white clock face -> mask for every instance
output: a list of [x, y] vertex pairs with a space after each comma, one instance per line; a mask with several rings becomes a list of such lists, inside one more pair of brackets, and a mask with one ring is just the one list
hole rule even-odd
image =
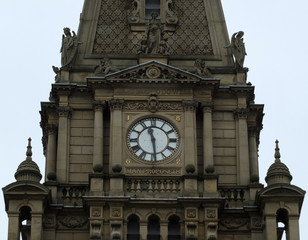
[[143, 160], [152, 161], [159, 161], [167, 158], [173, 154], [177, 150], [179, 143], [179, 138], [178, 134], [176, 130], [171, 124], [164, 120], [157, 118], [146, 118], [136, 123], [130, 130], [127, 137], [127, 141], [129, 149], [137, 156]]

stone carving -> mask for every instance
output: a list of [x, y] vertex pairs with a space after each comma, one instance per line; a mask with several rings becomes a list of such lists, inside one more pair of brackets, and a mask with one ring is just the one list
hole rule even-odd
[[44, 228], [54, 228], [55, 226], [55, 220], [54, 216], [44, 216], [43, 219], [43, 224]]
[[64, 34], [62, 36], [62, 45], [60, 51], [62, 53], [61, 56], [61, 63], [62, 67], [70, 67], [70, 66], [74, 59], [76, 55], [78, 46], [77, 37], [74, 31], [72, 31], [73, 35], [72, 36], [70, 28], [67, 28], [67, 27], [62, 30], [64, 30]]
[[247, 119], [249, 111], [249, 109], [243, 108], [239, 108], [234, 111], [235, 117], [237, 117], [239, 119]]
[[70, 107], [66, 107], [64, 106], [62, 107], [58, 107], [58, 111], [59, 117], [65, 117], [69, 118], [71, 115], [72, 111]]
[[109, 105], [111, 109], [112, 110], [122, 110], [123, 107], [125, 102], [123, 99], [113, 99], [109, 101]]
[[245, 56], [247, 55], [244, 42], [243, 39], [244, 32], [243, 31], [239, 31], [239, 32], [233, 34], [231, 40], [231, 44], [228, 46], [226, 47], [231, 47], [231, 50], [233, 55], [235, 59], [235, 67], [238, 69], [242, 69], [244, 68], [243, 64], [244, 65]]
[[91, 227], [90, 240], [101, 240], [102, 238], [101, 233], [102, 223], [99, 221], [91, 221]]
[[158, 67], [154, 66], [149, 66], [146, 70], [146, 76], [151, 79], [152, 77], [152, 79], [156, 79], [161, 76], [161, 71]]
[[121, 235], [122, 229], [122, 223], [119, 221], [113, 221], [110, 223], [111, 227], [110, 238], [112, 240], [121, 240], [122, 238], [122, 233]]
[[241, 218], [222, 218], [220, 222], [221, 224], [222, 225], [228, 229], [238, 229], [244, 226], [247, 226], [248, 228], [249, 223], [249, 219]]
[[128, 19], [129, 23], [136, 23], [140, 22], [140, 0], [133, 0], [131, 7], [132, 9], [132, 13], [129, 17]]
[[100, 60], [100, 64], [95, 67], [95, 73], [97, 74], [101, 74], [106, 75], [111, 73], [114, 72], [118, 71], [118, 69], [116, 67], [112, 66], [111, 60], [108, 58], [104, 58]]
[[78, 228], [82, 228], [86, 227], [88, 223], [88, 219], [87, 217], [77, 216], [68, 216], [66, 217], [60, 217], [58, 221], [59, 224], [67, 228], [74, 229]]
[[157, 112], [159, 106], [159, 102], [157, 98], [157, 95], [155, 94], [151, 94], [148, 101], [148, 107], [149, 111], [153, 113]]
[[207, 227], [206, 236], [206, 240], [216, 240], [217, 238], [217, 232], [218, 228], [217, 223], [208, 223]]
[[178, 18], [175, 13], [174, 11], [175, 7], [174, 0], [166, 0], [167, 7], [166, 14], [166, 22], [169, 24], [177, 24], [178, 22]]
[[182, 103], [184, 107], [184, 110], [187, 111], [193, 111], [195, 110], [197, 106], [197, 102], [196, 102], [192, 100], [193, 101], [188, 100], [184, 100]]
[[169, 47], [167, 43], [167, 35], [165, 35], [165, 31], [163, 30], [163, 26], [158, 18], [158, 13], [156, 12], [152, 12], [152, 15], [151, 13], [152, 18], [149, 22], [146, 31], [146, 40], [141, 40], [141, 44], [137, 52], [139, 53], [152, 54], [159, 54], [168, 55], [169, 53]]
[[257, 217], [252, 217], [251, 221], [252, 225], [252, 228], [262, 228], [262, 222], [261, 218]]
[[197, 216], [197, 209], [188, 209], [187, 208], [186, 213], [187, 218], [191, 219], [195, 219]]
[[118, 207], [111, 207], [111, 218], [121, 218], [122, 216], [122, 209]]
[[180, 190], [180, 180], [178, 179], [158, 179], [160, 180], [154, 179], [147, 179], [141, 178], [143, 179], [131, 179], [127, 181], [127, 191], [132, 193], [141, 192], [157, 192], [161, 193], [166, 192], [179, 192]]
[[181, 103], [173, 102], [158, 102], [158, 100], [156, 104], [153, 98], [150, 98], [147, 103], [145, 102], [125, 102], [123, 109], [128, 110], [149, 110], [150, 112], [163, 111], [164, 111], [183, 110], [183, 106]]
[[98, 207], [94, 207], [96, 208], [92, 208], [92, 217], [98, 218], [102, 216], [102, 209]]
[[142, 176], [147, 175], [180, 175], [181, 173], [181, 169], [177, 168], [168, 169], [164, 168], [137, 168], [133, 167], [135, 168], [126, 168], [126, 172], [127, 174], [131, 174], [142, 175]]
[[206, 214], [207, 218], [216, 218], [216, 209], [207, 209], [206, 212], [207, 216]]
[[211, 75], [211, 73], [207, 67], [205, 65], [205, 60], [201, 59], [196, 59], [195, 62], [193, 69], [193, 71], [192, 72], [202, 77], [207, 77]]
[[55, 74], [56, 74], [55, 78], [55, 82], [58, 83], [60, 81], [61, 77], [61, 71], [58, 67], [52, 66], [52, 68]]

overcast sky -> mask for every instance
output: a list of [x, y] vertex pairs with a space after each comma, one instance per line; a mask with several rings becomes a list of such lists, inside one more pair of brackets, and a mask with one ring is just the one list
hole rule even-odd
[[[306, 154], [308, 127], [308, 115], [307, 111], [308, 97], [307, 61], [308, 45], [307, 25], [308, 21], [308, 1], [302, 0], [222, 0], [230, 37], [233, 33], [241, 30], [245, 32], [244, 36], [247, 54], [245, 66], [249, 68], [248, 79], [256, 88], [256, 104], [265, 104], [264, 128], [262, 131], [259, 152], [259, 161], [261, 182], [265, 184], [264, 178], [268, 168], [274, 161], [275, 140], [280, 139], [281, 159], [288, 166], [293, 177], [292, 183], [307, 191], [308, 187], [307, 172], [308, 166], [308, 158]], [[77, 32], [79, 21], [79, 15], [82, 10], [83, 0], [0, 0], [0, 29], [1, 33], [0, 44], [1, 63], [0, 68], [1, 87], [0, 102], [2, 111], [0, 121], [1, 134], [0, 143], [2, 170], [0, 186], [4, 186], [15, 181], [14, 175], [20, 162], [25, 160], [27, 138], [31, 136], [33, 140], [33, 160], [38, 163], [42, 172], [46, 169], [42, 151], [40, 121], [40, 102], [48, 100], [51, 85], [54, 81], [54, 74], [51, 65], [60, 66], [60, 49], [63, 27], [68, 27]], [[3, 198], [1, 193], [0, 204], [0, 239], [7, 239], [7, 216], [5, 212]], [[301, 239], [308, 239], [308, 208], [305, 200], [302, 210], [300, 223], [301, 231]]]

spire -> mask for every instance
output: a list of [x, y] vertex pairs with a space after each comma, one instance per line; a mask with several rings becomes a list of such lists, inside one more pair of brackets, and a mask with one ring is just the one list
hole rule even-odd
[[26, 155], [26, 157], [27, 155], [26, 160], [30, 160], [31, 162], [32, 158], [32, 149], [31, 142], [32, 140], [29, 136], [28, 141], [28, 143]]
[[33, 161], [32, 160], [32, 148], [31, 143], [32, 139], [30, 137], [28, 140], [28, 144], [26, 154], [26, 160], [25, 160], [19, 165], [17, 170], [15, 174], [15, 177], [17, 181], [31, 181], [40, 182], [40, 181], [42, 177], [40, 170], [37, 164]]
[[276, 162], [281, 162], [280, 159], [281, 155], [280, 154], [279, 144], [278, 146], [279, 142], [278, 140], [275, 141], [276, 145], [275, 152], [274, 158], [275, 156], [275, 162], [278, 163]]

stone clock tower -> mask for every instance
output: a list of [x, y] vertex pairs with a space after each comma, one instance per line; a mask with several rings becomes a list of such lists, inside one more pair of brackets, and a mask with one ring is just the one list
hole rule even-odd
[[42, 184], [40, 170], [32, 159], [31, 139], [28, 144], [27, 159], [20, 164], [15, 175], [17, 181], [3, 188], [9, 223], [9, 240], [63, 240], [107, 239], [136, 240], [262, 240], [280, 239], [283, 233], [288, 240], [299, 240], [299, 227], [298, 222], [305, 191], [291, 184], [292, 177], [288, 169], [280, 160], [278, 141], [276, 142], [275, 161], [268, 171], [265, 186], [259, 183], [258, 157], [259, 137], [262, 128], [263, 106], [254, 102], [254, 87], [247, 80], [247, 69], [243, 66], [246, 53], [241, 30], [229, 39], [220, 0], [85, 0], [78, 33], [64, 27], [61, 51], [61, 67], [53, 67], [56, 75], [50, 94], [50, 101], [41, 103], [41, 123], [46, 164], [45, 178]]

